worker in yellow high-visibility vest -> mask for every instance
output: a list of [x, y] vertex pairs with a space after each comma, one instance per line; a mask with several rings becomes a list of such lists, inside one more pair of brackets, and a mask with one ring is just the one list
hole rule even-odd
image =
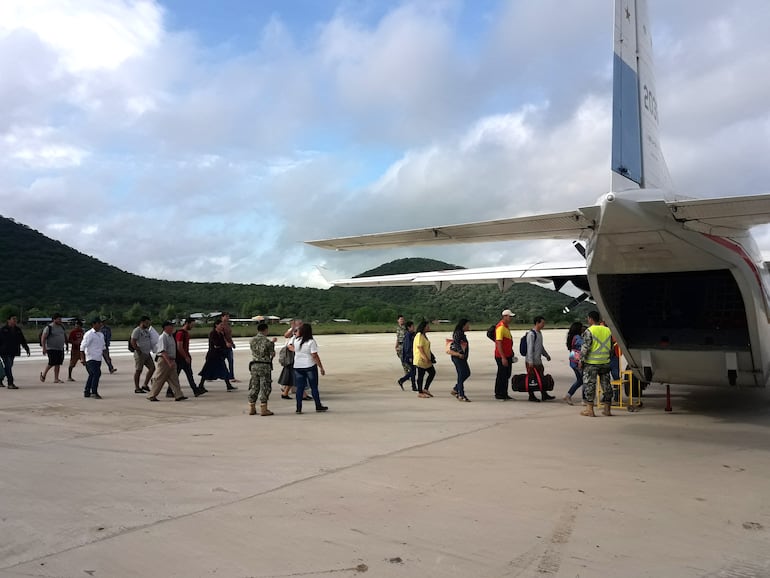
[[594, 404], [596, 393], [597, 378], [602, 390], [603, 415], [610, 416], [613, 392], [610, 382], [610, 362], [612, 343], [612, 338], [610, 328], [600, 324], [601, 318], [598, 311], [591, 311], [588, 315], [588, 327], [583, 334], [583, 344], [581, 348], [580, 364], [583, 370], [585, 407], [580, 415], [594, 417]]

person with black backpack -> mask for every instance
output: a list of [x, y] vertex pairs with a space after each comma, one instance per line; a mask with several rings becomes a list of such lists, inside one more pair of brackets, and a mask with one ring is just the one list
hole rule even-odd
[[536, 398], [533, 390], [529, 389], [529, 401], [538, 402], [552, 400], [556, 398], [547, 393], [542, 381], [545, 376], [544, 366], [542, 362], [542, 356], [551, 362], [551, 357], [545, 349], [543, 342], [542, 330], [545, 325], [545, 318], [539, 315], [534, 318], [534, 325], [525, 335], [522, 341], [522, 346], [526, 350], [521, 352], [525, 357], [525, 364], [528, 377], [532, 374], [536, 376], [540, 385], [541, 399]]
[[495, 399], [503, 401], [513, 399], [508, 393], [508, 385], [510, 381], [512, 372], [512, 366], [516, 359], [513, 352], [513, 342], [509, 326], [511, 320], [515, 314], [509, 309], [505, 309], [501, 314], [501, 320], [495, 327], [494, 339], [495, 343], [494, 357], [497, 364], [497, 373], [495, 383]]

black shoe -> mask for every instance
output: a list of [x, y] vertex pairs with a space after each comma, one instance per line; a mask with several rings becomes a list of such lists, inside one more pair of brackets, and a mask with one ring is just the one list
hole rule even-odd
[[101, 400], [102, 398], [103, 397], [99, 395], [101, 394], [95, 393], [91, 395], [94, 399]]
[[412, 390], [413, 392], [417, 392], [418, 390], [419, 389], [415, 386], [412, 386]]
[[146, 385], [145, 385], [141, 387], [141, 390], [146, 393], [148, 393], [150, 392], [150, 388]]
[[282, 393], [281, 398], [283, 399], [287, 399], [289, 400], [294, 399], [288, 395], [283, 395]]
[[400, 387], [402, 391], [404, 390], [403, 381], [400, 379], [398, 379], [397, 382]]
[[536, 397], [535, 396], [534, 394], [530, 394], [529, 397], [529, 401], [532, 402], [540, 402], [541, 400]]
[[544, 391], [543, 391], [541, 396], [543, 401], [555, 400], [555, 396], [553, 396]]
[[226, 387], [228, 392], [237, 390], [238, 388], [234, 386], [230, 385]]
[[328, 410], [328, 407], [326, 406], [321, 405], [316, 407], [316, 412], [324, 412]]
[[302, 414], [302, 410], [296, 410], [295, 413], [298, 414]]
[[147, 399], [152, 402], [157, 402], [160, 400], [155, 396], [151, 396], [153, 397], [148, 397]]
[[91, 394], [89, 393], [84, 393], [84, 397], [86, 398], [90, 398], [91, 396]]
[[206, 390], [205, 390], [201, 388], [193, 388], [193, 391], [194, 395], [196, 398], [206, 393]]
[[135, 388], [134, 394], [141, 394], [145, 393], [143, 389], [141, 388]]
[[199, 386], [199, 391], [201, 395], [207, 393], [208, 393], [208, 391], [205, 387], [201, 386], [200, 388]]
[[171, 389], [167, 389], [165, 397], [167, 398], [171, 398], [175, 396], [174, 395]]
[[183, 401], [188, 399], [189, 398], [183, 395], [184, 396], [182, 396], [175, 398], [175, 401]]

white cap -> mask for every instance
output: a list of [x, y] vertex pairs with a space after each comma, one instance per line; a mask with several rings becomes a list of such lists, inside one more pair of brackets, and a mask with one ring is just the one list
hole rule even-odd
[[513, 317], [516, 315], [509, 309], [505, 309], [504, 311], [503, 309], [501, 316], [508, 316]]

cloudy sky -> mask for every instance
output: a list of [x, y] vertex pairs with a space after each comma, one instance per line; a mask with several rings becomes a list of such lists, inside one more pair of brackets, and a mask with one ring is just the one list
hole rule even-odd
[[[429, 256], [466, 266], [507, 264], [545, 257], [574, 258], [570, 244], [561, 242], [516, 243], [392, 251], [333, 253], [302, 245], [304, 240], [564, 210], [591, 203], [609, 187], [612, 0], [504, 0], [258, 0], [3, 0], [0, 4], [0, 213], [106, 262], [135, 273], [156, 278], [322, 286], [316, 264], [344, 277], [403, 256]], [[676, 189], [696, 197], [770, 192], [770, 4], [765, 0], [650, 1], [663, 147]], [[770, 233], [759, 230], [760, 247], [770, 251]]]

